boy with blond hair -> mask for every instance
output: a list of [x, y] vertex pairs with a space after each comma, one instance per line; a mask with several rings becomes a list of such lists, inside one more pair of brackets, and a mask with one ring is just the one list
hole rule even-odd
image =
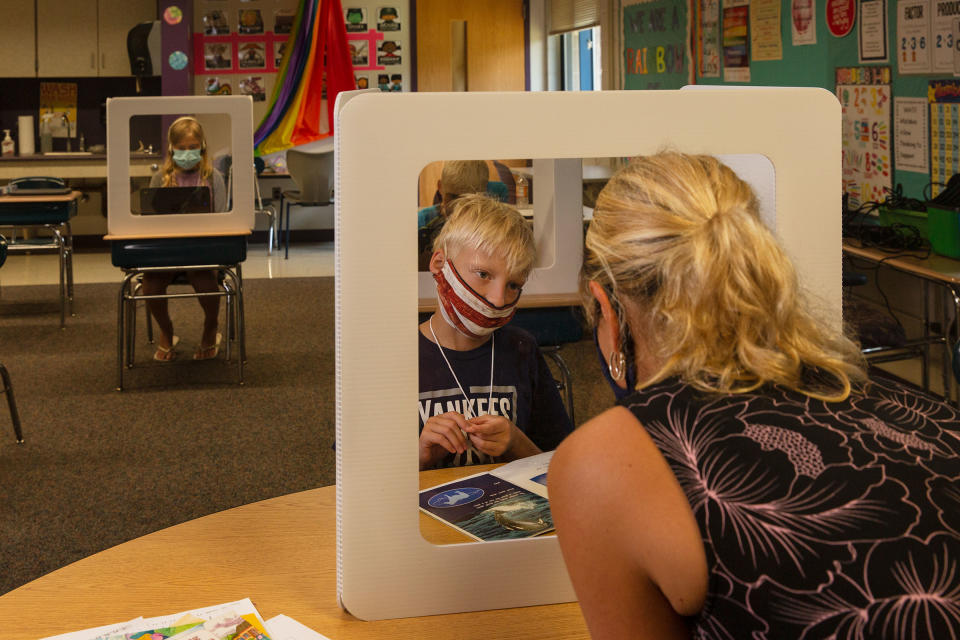
[[530, 333], [507, 325], [515, 312], [522, 289], [534, 264], [535, 251], [531, 227], [513, 207], [482, 195], [465, 195], [457, 199], [433, 246], [429, 267], [437, 284], [438, 310], [419, 326], [419, 371], [420, 469], [511, 460], [554, 449], [573, 429], [551, 374]]

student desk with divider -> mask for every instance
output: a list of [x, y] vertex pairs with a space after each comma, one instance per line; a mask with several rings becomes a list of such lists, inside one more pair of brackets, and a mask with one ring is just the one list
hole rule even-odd
[[[960, 323], [960, 261], [931, 252], [927, 257], [917, 252], [903, 252], [894, 253], [864, 246], [857, 240], [844, 238], [842, 248], [844, 257], [860, 260], [876, 267], [885, 266], [918, 279], [922, 282], [923, 296], [922, 320], [924, 329], [921, 337], [907, 341], [907, 347], [921, 348], [922, 374], [922, 387], [929, 391], [928, 353], [930, 344], [939, 344], [942, 350], [942, 373], [944, 396], [947, 401], [951, 401], [953, 384], [951, 373], [954, 350], [960, 337], [950, 331], [950, 310], [954, 310], [954, 316]], [[938, 287], [942, 296], [941, 332], [935, 334], [930, 328], [928, 302], [930, 284]], [[865, 352], [869, 358], [871, 351], [880, 356], [879, 361], [912, 357], [908, 354], [884, 358], [884, 352], [893, 351], [885, 346]], [[956, 401], [960, 407], [960, 393]]]
[[[265, 618], [284, 613], [334, 640], [411, 638], [517, 640], [551, 638], [559, 640], [589, 638], [578, 604], [572, 603], [366, 622], [357, 619], [339, 608], [336, 592], [336, 497], [333, 485], [249, 504], [210, 515], [140, 537], [74, 563], [0, 596], [3, 640], [25, 640], [127, 620], [139, 616], [160, 615], [250, 597]], [[421, 472], [421, 489], [485, 470], [489, 465]], [[460, 533], [421, 513], [424, 536], [433, 542], [450, 543], [466, 541]], [[416, 508], [416, 496], [410, 495], [410, 508]]]
[[60, 326], [65, 328], [65, 317], [68, 304], [72, 315], [73, 292], [72, 239], [70, 219], [76, 216], [78, 203], [82, 193], [77, 190], [64, 194], [42, 195], [0, 195], [0, 233], [5, 229], [46, 230], [52, 234], [51, 238], [22, 238], [8, 237], [8, 253], [43, 252], [57, 252], [59, 261]]

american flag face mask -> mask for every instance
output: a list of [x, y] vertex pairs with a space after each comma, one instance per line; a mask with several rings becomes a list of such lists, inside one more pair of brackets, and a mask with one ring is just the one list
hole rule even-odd
[[442, 269], [434, 275], [437, 286], [440, 313], [448, 323], [462, 333], [472, 338], [481, 338], [490, 334], [510, 321], [515, 313], [520, 295], [512, 303], [497, 307], [475, 291], [464, 281], [449, 260], [445, 259]]

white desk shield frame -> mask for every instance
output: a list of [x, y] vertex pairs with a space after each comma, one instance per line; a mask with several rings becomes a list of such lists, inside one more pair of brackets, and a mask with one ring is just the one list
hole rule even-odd
[[[247, 235], [254, 226], [253, 159], [253, 123], [252, 100], [250, 96], [167, 96], [163, 97], [143, 97], [111, 98], [107, 100], [108, 233], [114, 237], [184, 237], [210, 235]], [[233, 208], [227, 212], [212, 214], [137, 215], [131, 212], [130, 168], [130, 119], [135, 116], [152, 115], [177, 115], [228, 114], [231, 124], [231, 148], [233, 172]], [[249, 167], [249, 171], [239, 171], [237, 167]], [[164, 158], [158, 155], [158, 164], [162, 165]]]
[[[338, 596], [343, 607], [358, 618], [370, 620], [555, 603], [575, 599], [555, 537], [437, 546], [424, 541], [419, 530], [416, 420], [418, 277], [415, 246], [416, 185], [421, 168], [435, 159], [630, 157], [669, 148], [691, 153], [764, 155], [775, 169], [776, 233], [797, 265], [803, 285], [824, 302], [826, 316], [840, 324], [841, 110], [836, 97], [822, 89], [755, 88], [717, 92], [663, 91], [556, 93], [427, 93], [348, 95], [338, 101], [336, 132], [336, 403]], [[391, 123], [389, 153], [371, 134], [385, 123]]]

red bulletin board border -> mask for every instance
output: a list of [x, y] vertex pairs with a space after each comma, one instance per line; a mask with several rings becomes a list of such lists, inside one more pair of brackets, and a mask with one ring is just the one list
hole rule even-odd
[[[274, 46], [276, 42], [288, 41], [292, 34], [276, 34], [270, 30], [261, 34], [243, 34], [207, 35], [200, 33], [193, 33], [194, 49], [194, 75], [252, 74], [263, 73], [275, 73], [280, 70], [275, 63]], [[231, 67], [226, 69], [206, 69], [204, 59], [204, 44], [218, 42], [232, 44]], [[239, 68], [239, 45], [247, 42], [261, 42], [265, 43], [266, 66], [262, 68]]]
[[362, 66], [356, 65], [352, 66], [354, 71], [366, 71], [373, 70], [377, 71], [386, 70], [386, 66], [375, 64], [377, 52], [377, 42], [385, 38], [385, 34], [374, 29], [370, 29], [366, 32], [347, 32], [347, 41], [368, 41], [368, 65]]

